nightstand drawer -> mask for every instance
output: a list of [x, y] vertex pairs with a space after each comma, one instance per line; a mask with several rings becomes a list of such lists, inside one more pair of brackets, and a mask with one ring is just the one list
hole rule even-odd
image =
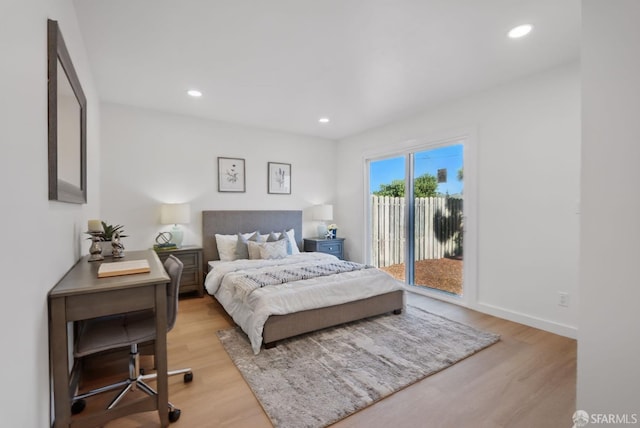
[[202, 250], [200, 247], [186, 246], [181, 249], [157, 251], [159, 258], [163, 262], [171, 255], [177, 257], [183, 264], [183, 270], [180, 283], [180, 294], [196, 291], [199, 297], [204, 296], [202, 262]]
[[322, 242], [318, 243], [316, 252], [317, 251], [341, 256], [343, 252], [343, 244], [340, 240], [336, 242]]
[[315, 238], [303, 238], [304, 247], [304, 251], [311, 252], [320, 252], [330, 254], [342, 259], [344, 258], [344, 238], [327, 239]]
[[163, 263], [170, 256], [168, 255], [173, 255], [179, 259], [183, 264], [185, 270], [191, 268], [197, 268], [199, 265], [199, 261], [200, 253], [197, 251], [184, 251], [180, 252], [176, 251], [164, 251], [162, 252], [158, 252], [158, 256]]
[[[182, 261], [185, 270], [191, 268], [198, 268], [200, 254], [197, 252], [189, 252], [181, 253], [176, 253], [174, 254], [178, 259]], [[184, 276], [184, 271], [183, 274]]]
[[182, 273], [181, 280], [181, 286], [195, 285], [199, 284], [199, 277], [198, 273], [199, 273], [197, 269], [184, 269]]

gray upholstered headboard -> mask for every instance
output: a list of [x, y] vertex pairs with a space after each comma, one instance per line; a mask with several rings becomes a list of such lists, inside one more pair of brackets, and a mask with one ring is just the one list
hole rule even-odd
[[215, 239], [215, 234], [235, 234], [239, 232], [246, 233], [259, 230], [263, 235], [273, 231], [278, 232], [294, 228], [298, 247], [302, 249], [302, 211], [243, 211], [223, 210], [219, 211], [202, 211], [203, 233], [203, 255], [206, 272], [206, 264], [212, 260], [220, 260]]

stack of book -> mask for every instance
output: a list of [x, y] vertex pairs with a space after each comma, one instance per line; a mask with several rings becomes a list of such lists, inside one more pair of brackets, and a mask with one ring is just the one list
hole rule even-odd
[[168, 250], [172, 250], [177, 249], [177, 248], [176, 244], [172, 243], [164, 243], [162, 244], [155, 244], [153, 247], [154, 250], [159, 251]]

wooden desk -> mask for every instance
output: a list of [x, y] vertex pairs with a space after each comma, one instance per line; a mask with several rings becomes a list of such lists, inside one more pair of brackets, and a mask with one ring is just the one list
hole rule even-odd
[[103, 262], [87, 262], [88, 256], [82, 257], [49, 293], [49, 333], [50, 367], [54, 383], [53, 387], [55, 416], [54, 427], [89, 427], [102, 426], [108, 421], [133, 413], [154, 410], [158, 410], [162, 428], [168, 426], [168, 383], [166, 375], [159, 375], [157, 379], [158, 397], [151, 396], [120, 404], [111, 410], [105, 410], [99, 413], [71, 415], [71, 400], [74, 394], [75, 385], [70, 384], [67, 323], [102, 316], [155, 308], [156, 318], [155, 362], [158, 374], [167, 374], [166, 335], [167, 329], [166, 286], [171, 281], [154, 250], [125, 252], [125, 258], [117, 261], [147, 259], [151, 269], [149, 273], [136, 274], [97, 279], [97, 271], [100, 264], [112, 261], [111, 257], [107, 257]]

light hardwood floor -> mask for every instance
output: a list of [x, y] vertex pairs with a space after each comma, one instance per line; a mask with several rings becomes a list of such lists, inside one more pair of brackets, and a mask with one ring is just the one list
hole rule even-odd
[[[502, 335], [498, 343], [455, 365], [410, 386], [334, 424], [333, 428], [362, 427], [453, 427], [527, 427], [564, 428], [572, 426], [571, 417], [575, 409], [576, 381], [576, 341], [419, 295], [408, 293], [408, 303], [455, 320]], [[206, 296], [202, 298], [187, 298], [180, 301], [179, 314], [176, 325], [168, 336], [169, 368], [192, 367], [194, 375], [193, 383], [184, 384], [180, 375], [169, 379], [170, 399], [183, 413], [173, 427], [216, 427], [251, 428], [272, 427], [271, 423], [217, 338], [215, 331], [232, 327], [233, 322], [213, 298]], [[116, 373], [118, 369], [126, 368], [125, 356], [120, 361], [95, 361], [90, 365], [86, 385], [91, 386], [118, 379], [127, 373]], [[158, 427], [157, 413], [143, 413], [114, 421], [106, 426], [111, 428]], [[110, 392], [90, 401], [87, 409], [104, 404]], [[148, 357], [143, 359], [143, 366], [152, 364]]]

